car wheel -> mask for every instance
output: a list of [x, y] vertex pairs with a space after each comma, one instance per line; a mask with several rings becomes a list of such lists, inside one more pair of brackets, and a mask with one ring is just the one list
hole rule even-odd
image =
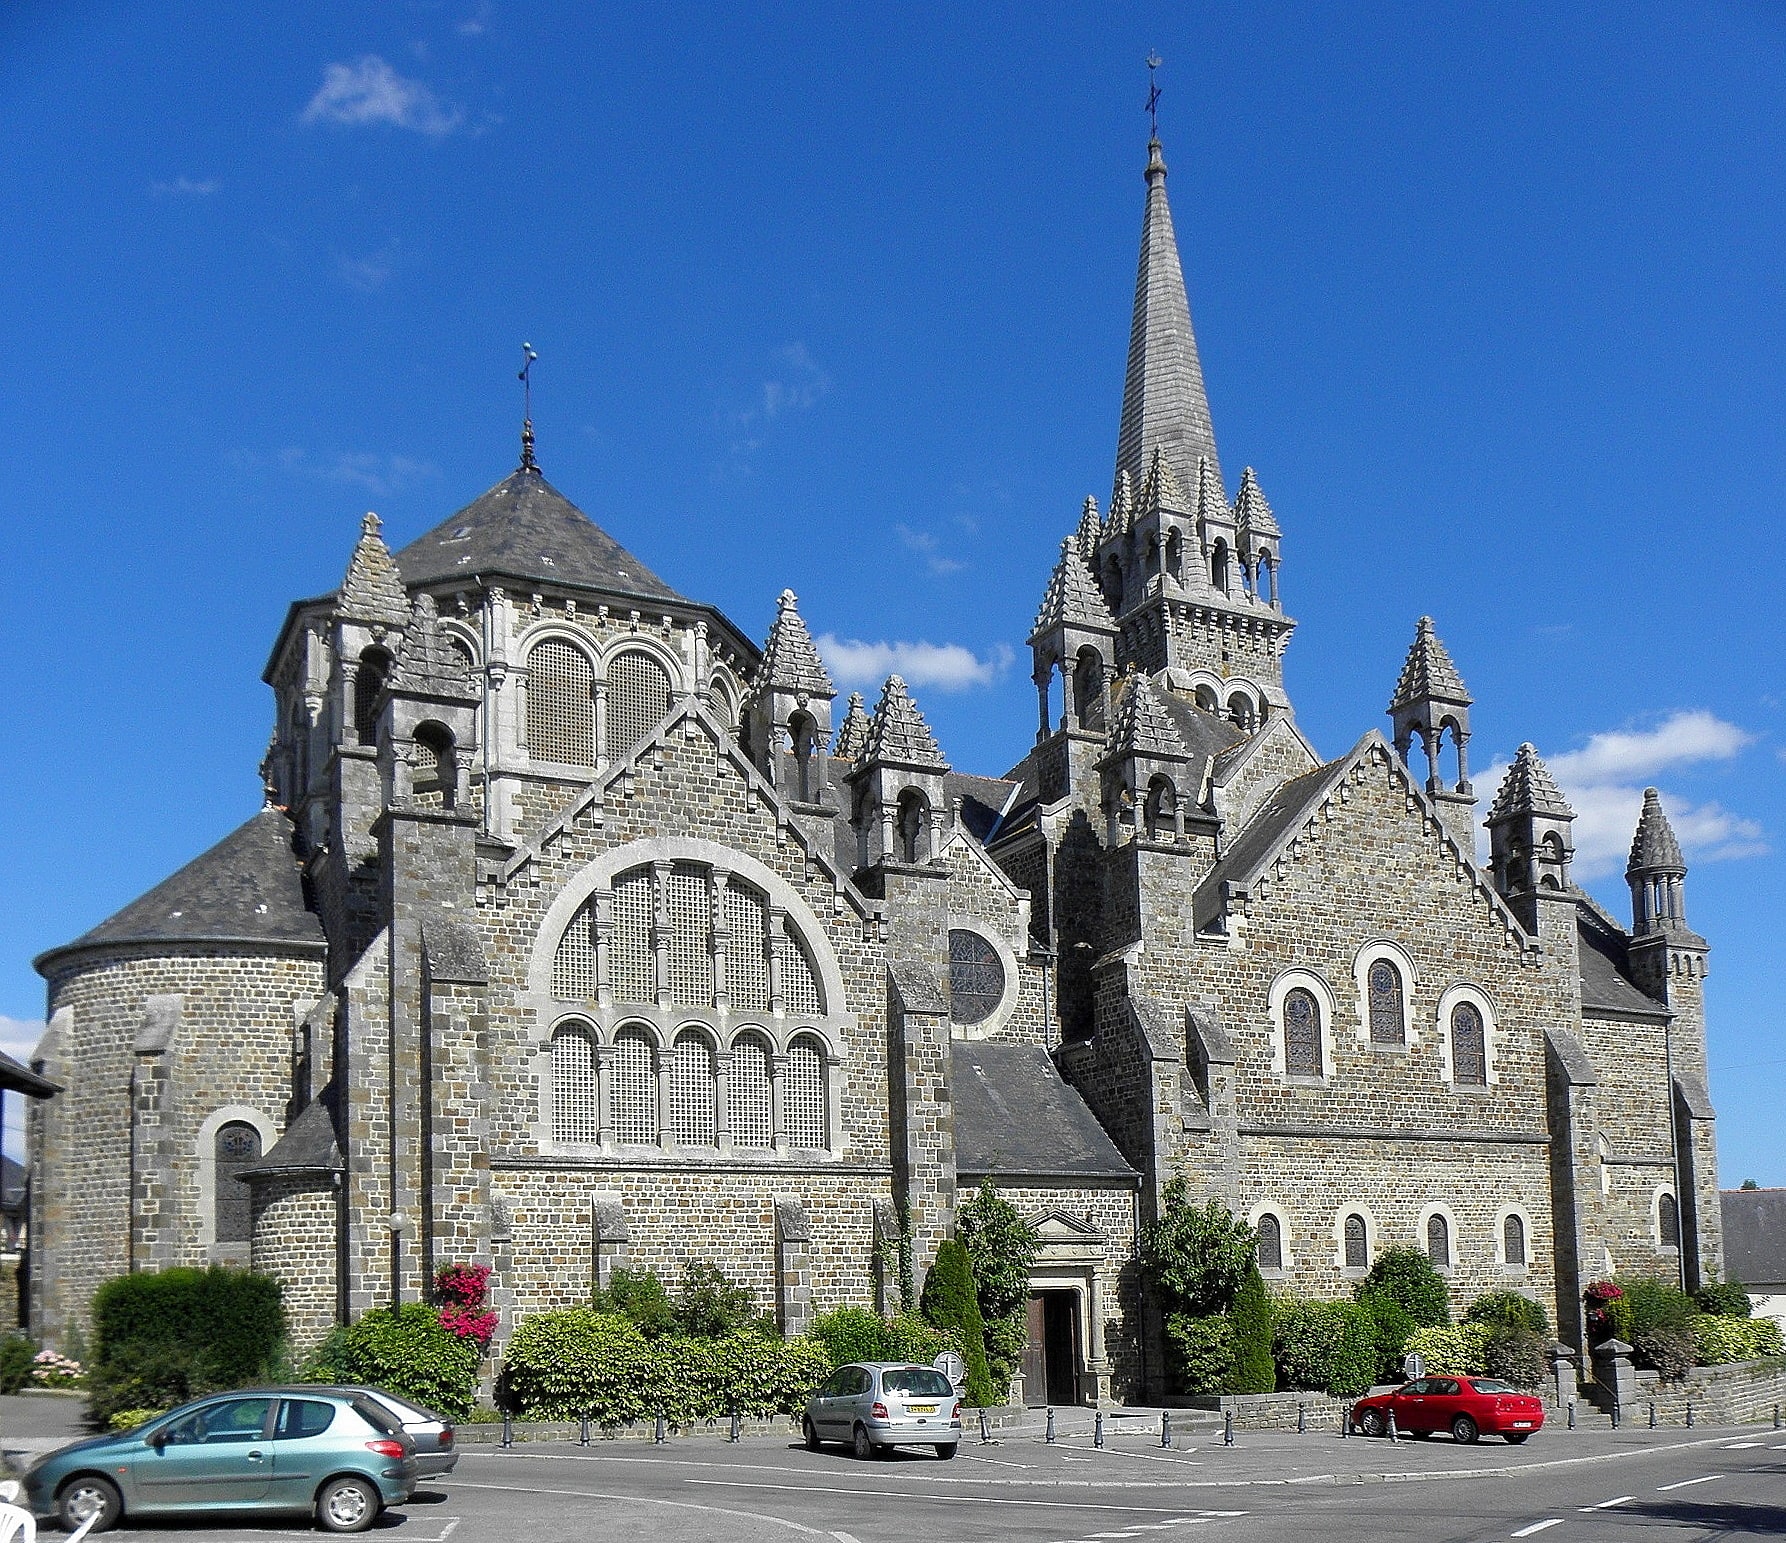
[[1504, 1438], [1508, 1444], [1518, 1445], [1524, 1443], [1528, 1438], [1530, 1432], [1519, 1432], [1515, 1433], [1506, 1433]]
[[821, 1442], [813, 1421], [808, 1417], [803, 1420], [803, 1437], [805, 1446], [808, 1451], [817, 1452], [821, 1449]]
[[947, 1460], [955, 1457], [960, 1443], [937, 1443], [935, 1447], [936, 1454], [939, 1459]]
[[853, 1438], [853, 1454], [859, 1459], [868, 1459], [879, 1455], [882, 1448], [871, 1440], [865, 1427], [861, 1424], [857, 1424], [854, 1429]]
[[1451, 1431], [1454, 1438], [1459, 1444], [1470, 1444], [1476, 1442], [1479, 1432], [1476, 1422], [1470, 1416], [1459, 1414], [1451, 1423]]
[[122, 1500], [119, 1490], [110, 1480], [98, 1475], [81, 1475], [65, 1484], [57, 1497], [57, 1513], [63, 1530], [72, 1533], [91, 1520], [89, 1532], [103, 1532], [115, 1526], [122, 1512]]
[[1366, 1436], [1379, 1437], [1385, 1434], [1387, 1426], [1383, 1411], [1374, 1408], [1365, 1411], [1359, 1419], [1359, 1426]]
[[369, 1528], [379, 1514], [381, 1503], [377, 1490], [365, 1479], [351, 1476], [339, 1476], [328, 1481], [319, 1489], [316, 1505], [317, 1522], [327, 1531], [342, 1533], [358, 1532]]

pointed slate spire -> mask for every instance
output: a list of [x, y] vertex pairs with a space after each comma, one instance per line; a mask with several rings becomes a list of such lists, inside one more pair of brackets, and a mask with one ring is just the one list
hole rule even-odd
[[1281, 537], [1281, 532], [1258, 484], [1254, 470], [1250, 465], [1244, 469], [1236, 504], [1236, 514], [1240, 530], [1255, 537]]
[[1101, 535], [1102, 527], [1095, 498], [1088, 496], [1085, 500], [1080, 521], [1075, 535], [1081, 557], [1089, 565], [1095, 562], [1097, 548]]
[[1137, 513], [1151, 513], [1163, 509], [1180, 513], [1190, 513], [1189, 506], [1179, 481], [1162, 447], [1156, 445], [1152, 451], [1146, 477], [1136, 504]]
[[1497, 822], [1526, 812], [1554, 818], [1573, 819], [1573, 813], [1556, 783], [1531, 743], [1522, 743], [1497, 793], [1488, 816], [1489, 822]]
[[424, 593], [417, 597], [390, 676], [390, 689], [412, 695], [473, 700], [480, 696], [465, 657], [440, 624], [436, 603], [431, 595]]
[[852, 692], [848, 700], [847, 712], [837, 734], [834, 751], [835, 756], [855, 762], [860, 759], [869, 742], [872, 721], [864, 706], [861, 692]]
[[380, 533], [380, 522], [376, 513], [368, 512], [362, 519], [361, 532], [340, 590], [339, 607], [342, 613], [364, 621], [400, 626], [409, 621], [410, 604], [397, 566]]
[[1643, 804], [1628, 861], [1627, 878], [1633, 878], [1644, 873], [1685, 875], [1686, 866], [1679, 842], [1661, 805], [1659, 791], [1652, 787], [1644, 789]]
[[1074, 538], [1067, 538], [1061, 542], [1061, 554], [1048, 585], [1032, 630], [1032, 641], [1056, 626], [1083, 626], [1114, 632], [1116, 624]]
[[1209, 457], [1199, 459], [1197, 470], [1197, 518], [1204, 526], [1232, 524], [1233, 512], [1227, 504], [1219, 470]]
[[1418, 619], [1416, 636], [1408, 652], [1388, 710], [1392, 716], [1403, 708], [1424, 702], [1438, 702], [1468, 706], [1473, 701], [1444, 645], [1435, 632], [1433, 619], [1427, 615]]
[[1129, 756], [1156, 759], [1189, 760], [1190, 752], [1148, 676], [1138, 673], [1132, 666], [1123, 681], [1121, 698], [1116, 711], [1108, 759]]
[[834, 697], [836, 691], [807, 628], [797, 610], [797, 597], [791, 589], [784, 589], [778, 599], [778, 613], [766, 643], [759, 678], [761, 686], [826, 698]]
[[1132, 521], [1134, 499], [1132, 479], [1126, 469], [1119, 469], [1114, 482], [1110, 507], [1102, 529], [1102, 537], [1106, 539], [1123, 534], [1129, 529]]
[[1182, 485], [1190, 486], [1199, 456], [1208, 457], [1221, 481], [1211, 421], [1166, 190], [1167, 169], [1158, 139], [1150, 140], [1146, 201], [1116, 461], [1139, 484], [1154, 448], [1161, 445]]
[[899, 675], [891, 675], [886, 681], [870, 725], [867, 744], [860, 759], [863, 765], [884, 764], [923, 770], [948, 771], [948, 765], [932, 732]]

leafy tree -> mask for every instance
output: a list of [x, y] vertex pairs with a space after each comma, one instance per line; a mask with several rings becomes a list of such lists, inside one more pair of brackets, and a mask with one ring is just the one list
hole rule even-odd
[[920, 1301], [920, 1312], [929, 1323], [945, 1332], [953, 1330], [960, 1335], [962, 1356], [966, 1364], [967, 1403], [980, 1407], [990, 1407], [998, 1403], [987, 1362], [984, 1341], [984, 1323], [978, 1305], [970, 1256], [962, 1243], [954, 1239], [943, 1241], [927, 1274]]
[[1417, 1326], [1398, 1302], [1385, 1295], [1374, 1294], [1361, 1297], [1358, 1303], [1369, 1315], [1372, 1321], [1376, 1350], [1376, 1378], [1386, 1382], [1400, 1381], [1404, 1375], [1403, 1364], [1410, 1337]]
[[1740, 1185], [1741, 1189], [1747, 1191], [1759, 1190], [1761, 1186], [1755, 1178], [1745, 1178]]
[[622, 1267], [613, 1270], [608, 1287], [596, 1289], [592, 1294], [591, 1310], [598, 1315], [614, 1315], [627, 1319], [649, 1340], [677, 1333], [676, 1309], [662, 1280], [652, 1270], [635, 1271]]
[[688, 1261], [675, 1305], [675, 1325], [681, 1334], [691, 1337], [722, 1337], [742, 1332], [775, 1333], [773, 1322], [757, 1312], [751, 1290], [733, 1282], [719, 1268], [708, 1262]]
[[1167, 1311], [1201, 1318], [1226, 1311], [1256, 1261], [1256, 1234], [1216, 1199], [1199, 1206], [1190, 1201], [1188, 1180], [1181, 1173], [1166, 1184], [1161, 1218], [1144, 1229], [1140, 1249], [1144, 1273]]
[[977, 1299], [985, 1326], [985, 1340], [990, 1372], [995, 1386], [1004, 1387], [1014, 1374], [1027, 1341], [1027, 1316], [1031, 1270], [1038, 1242], [1036, 1231], [1012, 1204], [1000, 1197], [989, 1178], [983, 1178], [975, 1194], [957, 1212], [957, 1235], [969, 1253], [975, 1279]]
[[1257, 1266], [1249, 1270], [1238, 1291], [1228, 1315], [1234, 1344], [1234, 1363], [1224, 1391], [1239, 1394], [1273, 1392], [1276, 1385], [1276, 1370], [1272, 1354], [1273, 1316], [1271, 1299]]
[[1534, 1389], [1544, 1380], [1546, 1365], [1543, 1339], [1536, 1333], [1518, 1326], [1503, 1326], [1495, 1329], [1487, 1341], [1484, 1350], [1484, 1371], [1491, 1376], [1498, 1377], [1519, 1388]]
[[1416, 1326], [1443, 1326], [1451, 1321], [1449, 1287], [1424, 1252], [1412, 1247], [1392, 1247], [1378, 1255], [1367, 1276], [1354, 1293], [1360, 1301], [1372, 1296], [1386, 1297], [1400, 1306]]

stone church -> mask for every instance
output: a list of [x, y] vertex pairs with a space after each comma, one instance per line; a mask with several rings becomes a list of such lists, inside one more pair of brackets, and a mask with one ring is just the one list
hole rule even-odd
[[1143, 1400], [1164, 1388], [1160, 1333], [1134, 1267], [1137, 1236], [1177, 1172], [1257, 1227], [1259, 1264], [1276, 1289], [1343, 1295], [1385, 1247], [1425, 1249], [1464, 1303], [1497, 1286], [1530, 1292], [1578, 1344], [1580, 1286], [1617, 1269], [1705, 1279], [1720, 1271], [1720, 1219], [1702, 1001], [1708, 944], [1686, 924], [1681, 850], [1652, 791], [1632, 842], [1628, 927], [1571, 881], [1571, 809], [1528, 743], [1484, 812], [1467, 773], [1471, 695], [1427, 617], [1398, 674], [1384, 661], [1389, 726], [1326, 758], [1301, 733], [1286, 686], [1285, 537], [1250, 467], [1230, 494], [1211, 424], [1156, 140], [1152, 142], [1112, 496], [1071, 525], [1030, 633], [1039, 728], [1002, 777], [957, 771], [902, 680], [841, 700], [789, 591], [763, 603], [764, 640], [653, 573], [545, 479], [526, 430], [519, 469], [395, 553], [367, 514], [338, 590], [291, 604], [263, 670], [275, 702], [262, 811], [135, 902], [35, 963], [48, 982], [48, 1025], [34, 1069], [66, 1090], [30, 1114], [30, 1316], [46, 1344], [65, 1343], [100, 1281], [120, 1272], [223, 1259], [280, 1277], [299, 1344], [368, 1309], [420, 1297], [441, 1263], [488, 1262], [505, 1335], [522, 1313], [578, 1304], [619, 1265], [677, 1275], [687, 1258], [717, 1262], [796, 1330], [831, 1306], [889, 1300], [903, 1239], [920, 1278], [965, 1194], [987, 1175], [1039, 1228], [1025, 1385], [1032, 1401]]

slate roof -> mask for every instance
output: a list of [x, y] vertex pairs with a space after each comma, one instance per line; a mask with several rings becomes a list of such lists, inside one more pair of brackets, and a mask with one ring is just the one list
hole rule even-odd
[[1604, 935], [1599, 929], [1578, 924], [1581, 997], [1583, 1010], [1646, 1018], [1660, 1018], [1669, 1015], [1666, 1006], [1638, 988], [1627, 976], [1621, 943]]
[[1724, 1190], [1720, 1192], [1726, 1278], [1754, 1288], [1771, 1286], [1776, 1292], [1786, 1288], [1786, 1188], [1766, 1188], [1754, 1190]]
[[1182, 741], [1193, 754], [1213, 758], [1245, 744], [1248, 735], [1228, 721], [1184, 699], [1171, 691], [1157, 694], [1167, 714], [1171, 719]]
[[950, 771], [944, 778], [944, 793], [947, 800], [961, 799], [961, 822], [973, 836], [983, 844], [992, 836], [1008, 808], [1015, 806], [1013, 796], [1019, 789], [1015, 781]]
[[1124, 679], [1106, 759], [1128, 755], [1175, 760], [1189, 760], [1191, 753], [1149, 677], [1132, 671]]
[[108, 919], [70, 943], [46, 952], [34, 962], [41, 974], [49, 962], [75, 950], [150, 942], [186, 943], [223, 942], [299, 945], [322, 952], [326, 944], [320, 922], [306, 907], [299, 865], [292, 848], [290, 822], [282, 810], [266, 807], [217, 844]]
[[1238, 523], [1241, 529], [1260, 536], [1281, 536], [1281, 532], [1258, 484], [1254, 469], [1248, 465], [1244, 470], [1235, 506]]
[[1404, 706], [1423, 701], [1433, 701], [1470, 705], [1472, 701], [1461, 677], [1441, 640], [1437, 637], [1431, 616], [1423, 616], [1418, 619], [1416, 636], [1407, 655], [1388, 709], [1391, 713]]
[[1488, 820], [1493, 821], [1526, 811], [1561, 818], [1572, 818], [1573, 814], [1554, 779], [1538, 755], [1533, 745], [1528, 742], [1520, 745], [1515, 758], [1504, 778], [1489, 811]]
[[792, 589], [784, 589], [778, 599], [778, 611], [767, 641], [758, 675], [759, 686], [806, 693], [814, 697], [833, 698], [836, 690], [807, 628], [797, 610], [797, 599]]
[[1662, 808], [1658, 790], [1652, 787], [1644, 789], [1644, 800], [1629, 857], [1627, 875], [1646, 870], [1685, 872], [1686, 866], [1678, 840]]
[[1343, 778], [1353, 762], [1349, 755], [1284, 783], [1259, 808], [1250, 823], [1196, 888], [1193, 899], [1194, 925], [1201, 931], [1222, 913], [1222, 883], [1229, 881], [1244, 885], [1250, 883], [1275, 851], [1279, 841], [1313, 812], [1331, 789]]
[[425, 593], [417, 597], [392, 670], [391, 686], [416, 695], [475, 701], [481, 699], [481, 691], [474, 682], [465, 659], [440, 626], [434, 597]]
[[517, 471], [394, 555], [404, 583], [410, 587], [466, 578], [474, 574], [567, 585], [643, 600], [688, 602], [534, 471]]
[[1062, 541], [1059, 558], [1048, 583], [1032, 629], [1031, 640], [1062, 624], [1115, 632], [1116, 624], [1088, 566], [1077, 539], [1070, 536]]
[[893, 674], [886, 681], [872, 719], [867, 743], [861, 757], [861, 764], [875, 763], [929, 770], [948, 771], [948, 766], [933, 733], [910, 695], [902, 678]]
[[362, 519], [361, 531], [340, 591], [340, 602], [343, 613], [360, 619], [400, 626], [407, 622], [410, 614], [409, 602], [395, 562], [380, 532], [380, 521], [375, 513], [368, 512]]
[[20, 1092], [32, 1097], [48, 1097], [63, 1090], [61, 1086], [40, 1076], [28, 1066], [0, 1051], [0, 1090]]
[[258, 1161], [238, 1173], [240, 1178], [257, 1178], [295, 1172], [325, 1172], [339, 1170], [344, 1167], [336, 1123], [337, 1092], [331, 1084], [305, 1107], [284, 1133]]
[[1076, 1090], [1064, 1081], [1044, 1046], [1030, 1044], [958, 1041], [953, 1045], [951, 1094], [954, 1114], [954, 1145], [957, 1176], [1035, 1176], [1132, 1184], [1137, 1177]]

